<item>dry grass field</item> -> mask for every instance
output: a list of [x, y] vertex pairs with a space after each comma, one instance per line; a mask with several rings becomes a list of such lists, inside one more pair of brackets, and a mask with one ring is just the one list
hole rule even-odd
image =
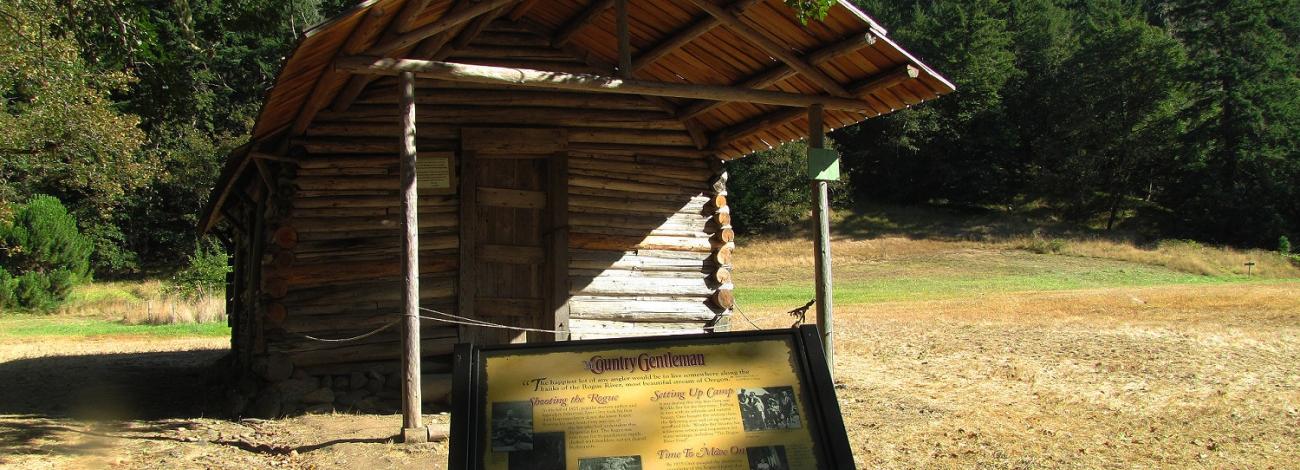
[[[1247, 277], [1233, 270], [1242, 257], [1261, 260], [1266, 254], [1181, 245], [1160, 252], [1117, 244], [1068, 242], [1043, 250], [1036, 239], [1010, 238], [999, 241], [942, 241], [889, 237], [836, 243], [838, 394], [860, 468], [1300, 468], [1300, 281], [1287, 263], [1268, 264], [1263, 277]], [[71, 320], [0, 316], [0, 468], [445, 468], [446, 445], [403, 446], [390, 443], [401, 417], [370, 415], [314, 415], [276, 421], [232, 421], [209, 417], [206, 404], [213, 391], [210, 368], [228, 342], [215, 330], [178, 330], [150, 336], [137, 329], [102, 329], [37, 327]], [[734, 327], [785, 327], [793, 321], [784, 312], [812, 296], [807, 241], [771, 241], [742, 245], [737, 254], [738, 298], [744, 313], [733, 320]], [[432, 414], [431, 423], [446, 423], [446, 415]]]

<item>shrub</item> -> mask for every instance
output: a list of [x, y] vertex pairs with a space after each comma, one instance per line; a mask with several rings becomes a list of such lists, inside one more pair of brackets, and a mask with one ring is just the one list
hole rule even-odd
[[173, 276], [170, 281], [167, 290], [187, 298], [194, 298], [206, 293], [220, 292], [225, 287], [227, 274], [230, 270], [227, 254], [222, 247], [210, 239], [199, 241], [187, 262], [187, 266]]
[[17, 307], [16, 292], [18, 280], [19, 279], [15, 278], [4, 269], [0, 269], [0, 309]]
[[30, 271], [18, 277], [16, 297], [21, 306], [33, 309], [47, 309], [55, 305], [55, 300], [50, 291], [50, 280], [40, 272]]
[[1292, 248], [1291, 243], [1286, 235], [1279, 236], [1278, 245], [1278, 252], [1284, 255], [1288, 255], [1292, 253]]
[[0, 224], [0, 263], [17, 276], [12, 300], [18, 306], [35, 309], [48, 309], [65, 299], [75, 285], [87, 281], [89, 277], [89, 261], [93, 245], [79, 232], [75, 220], [57, 198], [46, 196], [37, 196], [16, 208], [10, 221]]
[[[811, 180], [807, 175], [807, 145], [802, 142], [793, 142], [727, 163], [729, 200], [732, 211], [734, 228], [743, 233], [779, 233], [788, 232], [807, 227], [800, 224], [811, 212], [813, 205]], [[850, 201], [851, 194], [846, 176], [840, 181], [830, 183], [829, 188], [832, 206], [845, 207]], [[827, 139], [827, 148], [834, 148], [834, 143]]]

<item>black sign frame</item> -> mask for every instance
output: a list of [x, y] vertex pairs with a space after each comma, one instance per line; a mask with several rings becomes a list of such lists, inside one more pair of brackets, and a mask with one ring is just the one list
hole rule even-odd
[[644, 337], [484, 346], [467, 343], [457, 344], [454, 351], [454, 363], [448, 469], [482, 470], [486, 442], [482, 438], [488, 425], [486, 403], [487, 386], [484, 375], [484, 352], [497, 353], [543, 354], [551, 352], [568, 352], [614, 348], [628, 348], [686, 344], [721, 344], [737, 340], [772, 339], [790, 340], [799, 364], [799, 372], [811, 412], [818, 416], [810, 430], [819, 451], [818, 460], [828, 469], [855, 469], [852, 452], [817, 328], [810, 324], [798, 328], [652, 337]]

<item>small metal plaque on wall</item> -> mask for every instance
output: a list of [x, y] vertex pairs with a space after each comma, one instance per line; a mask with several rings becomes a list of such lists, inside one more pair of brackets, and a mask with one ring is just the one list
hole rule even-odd
[[840, 168], [839, 170], [840, 157], [838, 152], [832, 149], [816, 148], [810, 148], [808, 151], [808, 175], [812, 180], [829, 181], [838, 181], [840, 177]]
[[423, 193], [432, 194], [454, 194], [455, 188], [453, 153], [449, 152], [420, 152], [417, 157], [416, 163], [417, 189]]

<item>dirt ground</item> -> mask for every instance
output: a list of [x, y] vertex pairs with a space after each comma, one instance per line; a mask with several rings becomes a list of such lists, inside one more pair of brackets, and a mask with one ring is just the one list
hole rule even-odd
[[[40, 339], [0, 344], [0, 468], [42, 469], [51, 468], [387, 468], [412, 465], [422, 468], [445, 468], [446, 444], [436, 443], [411, 446], [392, 444], [402, 418], [397, 415], [311, 415], [275, 421], [250, 420], [234, 421], [204, 417], [214, 394], [211, 367], [224, 352], [228, 339], [107, 338], [88, 340]], [[449, 420], [445, 413], [426, 416], [431, 425], [445, 427]]]
[[[868, 468], [1300, 468], [1300, 283], [1118, 289], [984, 295], [955, 300], [841, 306], [837, 311], [837, 380], [844, 384], [838, 392], [859, 467]], [[445, 468], [446, 444], [408, 446], [391, 443], [401, 418], [394, 415], [314, 415], [275, 421], [232, 421], [203, 417], [210, 386], [207, 367], [221, 355], [226, 340], [114, 338], [75, 341], [44, 338], [0, 343], [0, 468], [62, 468]], [[780, 312], [749, 311], [761, 327], [784, 327], [791, 323]], [[445, 427], [447, 415], [428, 415], [432, 424]]]

